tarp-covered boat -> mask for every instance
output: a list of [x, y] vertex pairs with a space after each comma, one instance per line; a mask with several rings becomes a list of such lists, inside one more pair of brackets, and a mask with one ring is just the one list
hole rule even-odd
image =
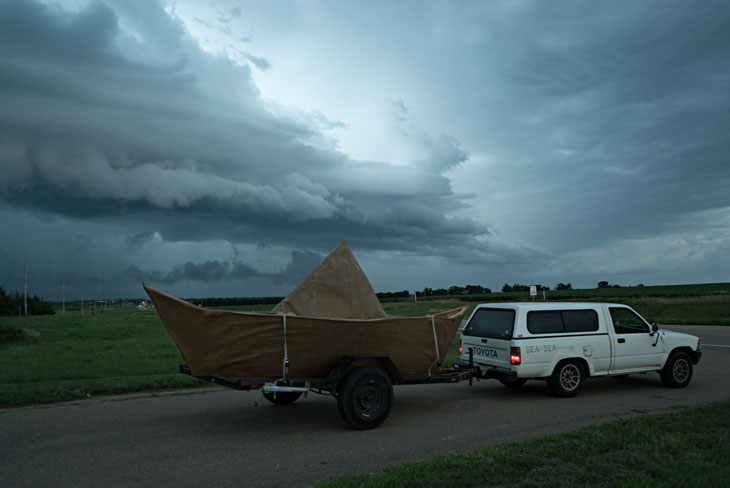
[[465, 307], [422, 317], [388, 317], [383, 309], [345, 240], [287, 297], [274, 308], [274, 313], [249, 313], [201, 308], [148, 286], [143, 285], [194, 376], [212, 376], [262, 378], [319, 378], [327, 376], [344, 355], [388, 356], [401, 375], [426, 374], [446, 355], [466, 311]]

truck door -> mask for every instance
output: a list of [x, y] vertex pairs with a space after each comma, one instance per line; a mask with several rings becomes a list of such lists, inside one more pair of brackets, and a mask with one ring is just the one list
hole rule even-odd
[[650, 326], [637, 314], [630, 309], [622, 307], [610, 307], [609, 311], [613, 325], [613, 343], [612, 347], [614, 354], [611, 371], [613, 373], [655, 369], [660, 366], [661, 348], [653, 345], [657, 342], [657, 335], [650, 335]]
[[491, 367], [510, 368], [510, 346], [516, 314], [514, 309], [494, 308], [479, 308], [472, 316], [462, 332], [462, 360], [468, 360], [469, 349], [473, 350], [473, 359], [475, 364]]

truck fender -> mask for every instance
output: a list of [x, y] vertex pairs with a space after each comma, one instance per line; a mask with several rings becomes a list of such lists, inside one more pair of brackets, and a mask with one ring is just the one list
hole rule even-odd
[[549, 370], [545, 372], [547, 373], [546, 378], [553, 374], [553, 370], [554, 371], [558, 364], [567, 360], [575, 360], [580, 362], [587, 377], [592, 376], [593, 372], [590, 364], [585, 358], [577, 356], [571, 355], [567, 355], [562, 357], [561, 357], [550, 363]]
[[677, 352], [683, 352], [687, 354], [692, 358], [695, 352], [688, 346], [681, 346], [673, 349], [664, 357], [660, 367], [664, 368], [668, 360], [671, 356]]

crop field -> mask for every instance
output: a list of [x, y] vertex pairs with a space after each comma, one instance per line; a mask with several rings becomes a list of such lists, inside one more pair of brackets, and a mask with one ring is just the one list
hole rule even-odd
[[[68, 400], [104, 394], [165, 390], [209, 385], [178, 373], [178, 367], [183, 361], [178, 351], [155, 311], [142, 311], [129, 308], [103, 311], [95, 315], [82, 315], [77, 311], [67, 311], [65, 315], [18, 317], [0, 317], [0, 406], [17, 406]], [[649, 290], [662, 289], [663, 296], [581, 296], [583, 300], [604, 300], [625, 303], [633, 307], [649, 320], [664, 324], [705, 324], [730, 325], [730, 284], [715, 285], [695, 285], [680, 287], [644, 287]], [[389, 315], [414, 316], [438, 312], [466, 305], [472, 310], [477, 302], [452, 299], [389, 302], [382, 304]], [[251, 305], [226, 308], [246, 311], [268, 311], [272, 305]], [[443, 366], [449, 366], [457, 356], [458, 338], [456, 338]], [[685, 295], [667, 295], [668, 289], [683, 290]], [[484, 295], [486, 303], [501, 294]]]
[[[693, 325], [730, 325], [730, 295], [710, 295], [704, 296], [677, 297], [673, 298], [651, 297], [625, 298], [619, 297], [572, 299], [572, 301], [615, 302], [631, 306], [650, 322], [656, 322], [660, 324]], [[389, 302], [382, 305], [389, 315], [414, 316], [438, 312], [464, 306], [469, 306], [469, 314], [478, 303], [498, 302], [502, 300], [465, 301], [456, 299], [441, 299], [415, 302]]]

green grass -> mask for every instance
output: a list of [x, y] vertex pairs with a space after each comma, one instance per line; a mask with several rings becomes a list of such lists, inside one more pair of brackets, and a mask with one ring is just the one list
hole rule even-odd
[[412, 301], [390, 301], [381, 304], [388, 315], [395, 316], [421, 316], [429, 314], [433, 314], [465, 306], [469, 307], [466, 317], [472, 312], [477, 303], [473, 302], [467, 302], [454, 299], [443, 299], [437, 300], [420, 301], [416, 302]]
[[31, 329], [37, 336], [37, 343], [22, 345], [0, 344], [0, 406], [15, 406], [81, 398], [91, 395], [123, 392], [177, 388], [198, 385], [197, 381], [177, 374], [177, 368], [182, 359], [155, 311], [126, 310], [105, 311], [97, 315], [81, 315], [77, 312], [68, 312], [64, 315], [21, 317], [4, 317], [0, 319], [0, 327]]
[[730, 295], [716, 295], [712, 296], [680, 297], [673, 298], [659, 297], [648, 297], [627, 299], [622, 301], [636, 310], [649, 321], [664, 324], [687, 324], [710, 325], [730, 325]]
[[10, 325], [0, 324], [0, 344], [30, 344], [38, 342], [38, 334], [33, 331]]
[[433, 487], [451, 486], [463, 488], [487, 486], [491, 488], [552, 487], [647, 487], [658, 488], [727, 486], [730, 473], [730, 400], [676, 413], [637, 417], [585, 428], [570, 433], [553, 435], [530, 441], [508, 444], [467, 453], [442, 456], [429, 460], [386, 469], [381, 474], [346, 477], [317, 484], [321, 488], [380, 487], [384, 488]]

